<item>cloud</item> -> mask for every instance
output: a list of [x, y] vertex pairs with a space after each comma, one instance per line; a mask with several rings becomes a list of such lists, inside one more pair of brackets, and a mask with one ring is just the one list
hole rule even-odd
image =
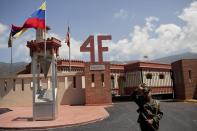
[[27, 41], [34, 40], [35, 38], [35, 34], [34, 36], [35, 31], [30, 29], [28, 31], [24, 33], [21, 37], [18, 38], [13, 41], [13, 59], [18, 60], [16, 61], [21, 61], [30, 62], [31, 60], [29, 48], [27, 46], [26, 47]]
[[1, 23], [0, 24], [0, 35], [4, 33], [7, 29], [8, 27], [5, 25]]
[[60, 40], [61, 40], [61, 36], [60, 36], [57, 34], [53, 32], [49, 32], [47, 35], [47, 37], [50, 37], [48, 38], [52, 37], [56, 38]]
[[152, 16], [148, 16], [150, 17], [145, 18], [146, 24], [147, 29], [151, 31], [155, 28], [155, 25], [152, 23], [155, 22], [159, 21], [159, 18]]
[[5, 38], [7, 39], [8, 37], [8, 31], [7, 33], [8, 26], [1, 23], [0, 24], [0, 50], [2, 48], [6, 48], [7, 46], [7, 41], [6, 43]]
[[0, 50], [2, 48], [6, 48], [8, 46], [4, 44], [0, 44]]
[[[73, 38], [70, 39], [71, 54], [71, 59], [81, 59], [82, 61], [83, 57], [83, 53], [80, 52], [80, 47], [82, 43], [81, 42], [76, 40]], [[69, 48], [65, 42], [64, 44], [65, 39], [63, 39], [61, 44], [63, 45], [61, 46], [59, 51], [60, 55], [60, 58], [69, 59]]]
[[188, 26], [191, 30], [191, 28], [197, 29], [197, 1], [196, 1], [192, 3], [191, 3], [189, 7], [185, 8], [183, 11], [178, 17], [187, 23], [187, 28]]
[[119, 10], [119, 11], [114, 14], [114, 18], [117, 18], [124, 19], [128, 18], [128, 12], [126, 10], [122, 9]]
[[178, 36], [181, 32], [181, 28], [178, 26], [174, 24], [167, 24], [163, 25], [159, 25], [161, 26], [159, 27], [154, 31], [159, 35], [159, 38], [165, 39], [169, 39], [168, 38], [170, 39], [173, 38], [178, 37]]
[[182, 26], [183, 31], [182, 40], [182, 44], [187, 44], [187, 48], [190, 49], [191, 49], [192, 52], [197, 52], [197, 32], [196, 34], [197, 30], [197, 1], [193, 2], [192, 2], [189, 7], [185, 8], [183, 11], [178, 17], [186, 23], [186, 24], [183, 28]]
[[135, 26], [133, 31], [131, 31], [130, 36], [121, 40], [117, 42], [113, 42], [113, 44], [109, 45], [110, 47], [110, 59], [113, 60], [120, 60], [143, 59], [143, 56], [147, 55], [151, 59], [152, 59], [165, 56], [183, 52], [193, 52], [197, 53], [197, 2], [192, 2], [189, 7], [186, 7], [177, 18], [179, 18], [185, 22], [185, 25], [183, 26], [182, 27], [172, 23], [166, 24], [162, 24], [158, 25], [157, 21], [159, 21], [159, 18], [152, 16], [146, 18], [145, 20], [145, 24], [142, 26], [137, 25]]

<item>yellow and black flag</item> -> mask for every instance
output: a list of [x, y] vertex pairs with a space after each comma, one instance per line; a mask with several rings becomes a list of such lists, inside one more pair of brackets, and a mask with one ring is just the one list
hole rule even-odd
[[23, 34], [27, 29], [27, 28], [20, 27], [13, 25], [12, 24], [10, 35], [8, 41], [8, 47], [12, 47], [13, 39], [17, 38]]
[[12, 40], [13, 42], [13, 37], [11, 31], [9, 36], [8, 43], [8, 47], [12, 47], [12, 42], [13, 44]]

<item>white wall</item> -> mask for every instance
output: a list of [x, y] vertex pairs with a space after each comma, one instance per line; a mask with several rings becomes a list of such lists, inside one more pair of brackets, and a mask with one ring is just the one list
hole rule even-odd
[[[172, 81], [171, 77], [170, 72], [158, 71], [142, 71], [143, 83], [144, 83], [148, 86], [155, 87], [167, 87], [172, 86]], [[141, 77], [141, 71], [135, 71], [131, 72], [127, 72], [125, 75], [126, 79], [126, 87], [135, 87], [137, 86], [142, 82]], [[152, 79], [147, 79], [146, 76], [148, 73], [152, 74]], [[163, 74], [164, 75], [164, 79], [160, 79], [159, 76], [159, 74]]]
[[[13, 79], [14, 78], [4, 77], [6, 78], [1, 77], [0, 80], [0, 106], [5, 106], [3, 107], [10, 106], [32, 106], [32, 99], [33, 97], [31, 85], [32, 79], [32, 75], [28, 74], [29, 75], [20, 75], [15, 77], [14, 79], [16, 79], [15, 84], [14, 84]], [[85, 83], [84, 76], [81, 75], [83, 74], [74, 74], [66, 73], [58, 76], [58, 104], [70, 104], [68, 105], [84, 104], [85, 102]], [[49, 87], [50, 83], [50, 78], [44, 79], [42, 75], [42, 77], [41, 82], [44, 87]], [[76, 88], [73, 88], [73, 76], [77, 77], [76, 78]], [[6, 80], [7, 81], [7, 85], [6, 90], [4, 89], [5, 81]], [[22, 78], [23, 80], [23, 84], [24, 90], [22, 90]], [[14, 85], [16, 85], [15, 86], [15, 90], [13, 90]]]
[[[172, 81], [171, 77], [170, 72], [154, 71], [144, 71], [142, 72], [143, 76], [143, 82], [147, 84], [148, 86], [155, 87], [164, 87], [168, 86], [166, 87], [172, 86]], [[151, 73], [152, 75], [152, 79], [147, 79], [146, 76], [147, 73]], [[159, 74], [164, 74], [164, 79], [159, 79]]]
[[128, 72], [125, 74], [126, 80], [126, 87], [137, 87], [141, 82], [141, 72], [139, 71], [134, 71], [132, 72]]

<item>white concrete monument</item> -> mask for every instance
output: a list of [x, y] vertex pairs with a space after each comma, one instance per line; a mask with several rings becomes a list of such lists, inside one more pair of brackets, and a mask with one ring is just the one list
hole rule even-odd
[[[61, 45], [61, 42], [53, 37], [49, 39], [49, 38], [45, 41], [44, 31], [39, 29], [37, 29], [36, 34], [36, 40], [27, 42], [27, 47], [31, 48], [30, 49], [30, 54], [32, 59], [31, 68], [31, 72], [33, 76], [33, 120], [52, 120], [56, 118], [57, 114], [57, 66], [57, 62], [58, 50]], [[41, 79], [48, 79], [46, 80], [48, 84], [43, 84], [41, 83]]]

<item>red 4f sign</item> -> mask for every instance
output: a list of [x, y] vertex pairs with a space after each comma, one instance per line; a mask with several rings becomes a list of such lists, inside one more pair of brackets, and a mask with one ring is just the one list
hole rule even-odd
[[[85, 41], [80, 48], [80, 52], [90, 52], [90, 60], [91, 62], [95, 62], [95, 57], [94, 42], [94, 36], [92, 35], [90, 35]], [[104, 52], [108, 51], [108, 47], [102, 47], [102, 41], [105, 40], [111, 40], [111, 35], [99, 35], [97, 36], [98, 46], [98, 62], [103, 62], [103, 52]]]

